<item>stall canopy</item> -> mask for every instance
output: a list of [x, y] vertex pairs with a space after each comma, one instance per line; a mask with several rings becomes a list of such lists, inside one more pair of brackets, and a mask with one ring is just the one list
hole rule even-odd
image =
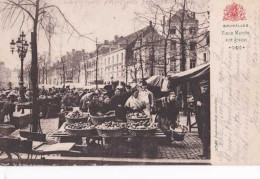
[[153, 76], [146, 80], [146, 81], [149, 85], [154, 86], [161, 87], [163, 79], [164, 79], [164, 77], [159, 75], [155, 75]]
[[180, 83], [186, 81], [198, 79], [198, 78], [209, 77], [210, 69], [210, 64], [208, 63], [201, 65], [191, 69], [181, 72], [171, 75], [171, 82], [174, 83]]

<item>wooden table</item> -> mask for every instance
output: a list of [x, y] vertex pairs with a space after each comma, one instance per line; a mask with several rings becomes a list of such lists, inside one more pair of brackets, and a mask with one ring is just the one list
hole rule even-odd
[[[5, 136], [7, 137], [0, 137], [0, 163], [4, 163], [6, 162], [10, 164], [8, 165], [12, 165], [14, 164], [12, 155], [16, 156], [18, 161], [18, 165], [22, 164], [24, 160], [25, 161], [26, 161], [30, 160], [29, 165], [31, 162], [34, 154], [36, 160], [36, 156], [41, 156], [41, 159], [45, 159], [43, 157], [44, 155], [65, 153], [76, 152], [71, 150], [75, 145], [75, 143], [63, 143], [49, 144], [45, 142], [40, 142], [28, 140], [22, 140], [19, 138]], [[28, 156], [26, 160], [22, 159], [21, 154], [27, 154]], [[7, 159], [2, 155], [6, 154], [8, 158]]]
[[[155, 135], [151, 136], [140, 136], [136, 137], [131, 135], [128, 131], [129, 130], [125, 130], [123, 135], [119, 137], [100, 137], [97, 133], [87, 137], [87, 139], [90, 139], [102, 141], [102, 146], [104, 141], [108, 139], [111, 143], [111, 147], [118, 147], [117, 144], [120, 144], [120, 141], [125, 141], [128, 139], [130, 139], [133, 145], [134, 151], [132, 152], [140, 153], [137, 155], [148, 155], [148, 157], [153, 157], [157, 154], [158, 140], [167, 138], [166, 137], [166, 135], [160, 130], [162, 129], [157, 129]], [[66, 132], [65, 129], [66, 123], [64, 123], [57, 131], [53, 133], [51, 137], [55, 137], [59, 138], [59, 142], [74, 142], [78, 143], [82, 142], [85, 137], [83, 136], [74, 136]], [[87, 145], [89, 143], [86, 143], [86, 147]]]

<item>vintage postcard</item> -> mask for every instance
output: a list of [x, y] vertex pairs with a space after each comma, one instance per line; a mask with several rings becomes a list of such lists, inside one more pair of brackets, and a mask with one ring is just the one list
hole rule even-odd
[[0, 0], [0, 7], [0, 55], [0, 166], [49, 166], [136, 165], [249, 165], [260, 164], [260, 157], [258, 153], [260, 146], [259, 94], [260, 72], [259, 46], [260, 24], [260, 2], [256, 0], [105, 0]]

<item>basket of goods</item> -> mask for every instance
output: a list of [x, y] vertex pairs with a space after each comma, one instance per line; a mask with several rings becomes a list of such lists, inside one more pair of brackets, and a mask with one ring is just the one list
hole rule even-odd
[[0, 124], [0, 136], [8, 136], [15, 131], [15, 126], [8, 124]]
[[134, 123], [142, 121], [146, 121], [149, 122], [150, 118], [149, 116], [143, 113], [135, 112], [133, 113], [128, 113], [126, 117], [128, 123]]
[[94, 134], [95, 134], [95, 126], [89, 123], [78, 122], [80, 123], [75, 123], [69, 124], [65, 127], [65, 131], [72, 135], [79, 136], [83, 136], [85, 137], [90, 136]]
[[180, 125], [175, 126], [177, 127], [170, 126], [171, 135], [171, 139], [175, 141], [183, 141], [184, 139], [185, 134], [187, 133], [188, 129], [186, 126]]
[[123, 135], [124, 133], [124, 129], [125, 125], [122, 123], [115, 122], [111, 121], [103, 123], [102, 124], [97, 126], [96, 128], [99, 135], [99, 136], [104, 137], [119, 137]]
[[111, 111], [105, 114], [103, 114], [99, 112], [94, 116], [90, 115], [91, 122], [95, 125], [99, 125], [103, 123], [111, 121], [115, 121], [116, 118], [115, 113], [114, 111]]
[[156, 133], [157, 127], [155, 123], [150, 123], [147, 121], [139, 121], [141, 122], [129, 123], [128, 122], [127, 126], [129, 133], [133, 136], [152, 136]]
[[88, 118], [88, 114], [86, 113], [84, 113], [78, 110], [70, 112], [65, 116], [65, 118], [67, 123], [71, 124], [72, 123], [87, 122]]

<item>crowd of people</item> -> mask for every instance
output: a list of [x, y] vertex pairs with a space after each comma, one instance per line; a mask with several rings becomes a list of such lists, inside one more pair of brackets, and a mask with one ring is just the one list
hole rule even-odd
[[[55, 117], [60, 112], [73, 110], [73, 107], [77, 107], [84, 112], [89, 112], [91, 116], [100, 115], [104, 115], [114, 110], [114, 112], [118, 121], [126, 122], [126, 113], [136, 113], [134, 112], [142, 113], [150, 117], [152, 122], [158, 122], [159, 126], [166, 135], [170, 135], [170, 126], [176, 126], [179, 121], [179, 112], [181, 108], [180, 101], [176, 96], [175, 92], [171, 91], [165, 97], [155, 98], [154, 94], [148, 89], [148, 85], [146, 81], [141, 82], [134, 87], [126, 85], [113, 85], [105, 86], [104, 89], [96, 89], [92, 90], [71, 88], [69, 86], [62, 88], [54, 88], [45, 89], [43, 85], [39, 92], [39, 97], [41, 116], [42, 118]], [[202, 140], [204, 147], [204, 155], [208, 157], [209, 153], [209, 135], [210, 131], [209, 118], [209, 92], [208, 83], [201, 83], [201, 94], [197, 101], [196, 107], [197, 121], [199, 133], [199, 136]], [[4, 116], [8, 114], [11, 119], [15, 108], [14, 102], [21, 102], [21, 98], [19, 96], [19, 90], [16, 89], [12, 90], [1, 90], [1, 101], [6, 101], [1, 108], [0, 119], [0, 123], [4, 123]], [[24, 98], [22, 102], [30, 102], [32, 99], [32, 93], [26, 89]], [[152, 114], [157, 114], [155, 119]], [[177, 97], [181, 96], [179, 93]]]

